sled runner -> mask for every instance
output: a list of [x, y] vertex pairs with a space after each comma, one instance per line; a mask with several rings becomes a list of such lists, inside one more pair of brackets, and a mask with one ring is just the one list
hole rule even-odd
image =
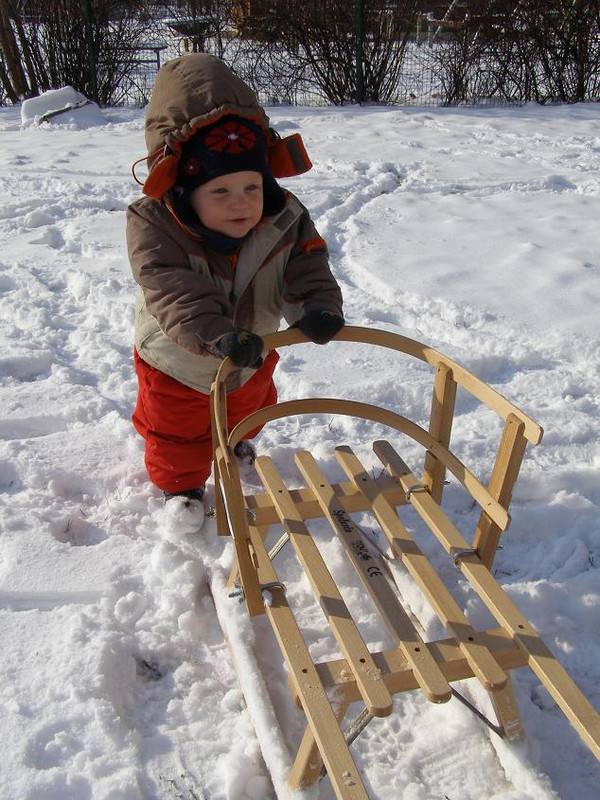
[[[444, 703], [456, 696], [484, 719], [450, 684], [470, 677], [478, 680], [490, 696], [498, 722], [485, 721], [508, 740], [522, 738], [523, 732], [510, 679], [511, 669], [529, 665], [593, 753], [600, 759], [600, 717], [491, 573], [500, 537], [510, 524], [508, 509], [527, 443], [540, 443], [542, 428], [485, 383], [439, 352], [412, 339], [379, 330], [346, 326], [334, 339], [388, 348], [429, 364], [434, 372], [428, 429], [394, 411], [348, 399], [306, 398], [279, 403], [251, 414], [227, 433], [225, 379], [234, 366], [227, 359], [220, 368], [211, 392], [217, 524], [219, 534], [234, 536], [235, 564], [229, 581], [232, 589], [237, 586], [251, 616], [267, 614], [289, 673], [290, 692], [306, 717], [306, 729], [287, 780], [291, 789], [311, 785], [326, 770], [338, 799], [355, 800], [369, 797], [348, 747], [372, 718], [392, 714], [394, 694], [419, 689], [431, 703]], [[232, 448], [253, 428], [273, 420], [296, 415], [352, 416], [390, 429], [395, 441], [408, 441], [411, 455], [416, 441], [424, 449], [424, 462], [411, 467], [388, 441], [374, 441], [373, 448], [383, 468], [376, 476], [367, 471], [349, 445], [335, 447], [335, 456], [348, 480], [331, 484], [309, 451], [294, 454], [304, 487], [288, 489], [270, 458], [261, 455], [255, 464], [265, 491], [244, 496]], [[308, 521], [319, 518], [326, 519], [357, 575], [365, 597], [369, 597], [396, 646], [371, 653], [310, 531]], [[503, 430], [488, 482], [482, 482], [450, 450], [457, 387], [500, 417]], [[281, 559], [296, 556], [324, 613], [342, 658], [317, 662], [313, 661], [277, 569]], [[499, 623], [498, 627], [476, 631], [401, 517], [410, 505]], [[445, 628], [448, 638], [425, 642], [420, 626], [405, 606], [387, 563], [389, 558], [402, 562]], [[481, 509], [478, 520], [468, 539], [451, 521], [441, 506], [447, 472], [451, 473]], [[388, 554], [384, 554], [351, 516], [356, 512], [368, 512], [384, 533]], [[290, 330], [265, 337], [267, 350], [307, 342], [301, 332]], [[351, 704], [361, 703], [362, 712], [344, 733], [344, 719]], [[269, 551], [265, 540], [273, 525], [284, 529], [281, 538]], [[322, 352], [326, 361], [334, 354], [335, 343]]]

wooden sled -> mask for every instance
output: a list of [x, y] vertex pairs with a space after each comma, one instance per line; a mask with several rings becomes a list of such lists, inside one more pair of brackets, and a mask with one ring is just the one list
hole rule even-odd
[[[234, 367], [228, 359], [221, 366], [211, 392], [217, 524], [219, 534], [233, 536], [236, 559], [229, 585], [239, 585], [250, 616], [267, 614], [287, 667], [291, 694], [306, 716], [306, 728], [287, 781], [291, 789], [313, 784], [326, 769], [337, 797], [352, 800], [369, 797], [348, 746], [371, 718], [391, 715], [395, 693], [420, 689], [431, 703], [444, 703], [458, 694], [450, 683], [476, 677], [489, 694], [498, 721], [489, 725], [508, 739], [522, 738], [523, 732], [510, 678], [510, 670], [529, 665], [593, 753], [600, 759], [600, 717], [490, 572], [501, 535], [509, 526], [509, 505], [527, 443], [538, 444], [543, 434], [539, 425], [475, 376], [439, 352], [412, 339], [379, 330], [345, 326], [335, 339], [390, 348], [425, 362], [435, 370], [428, 431], [398, 413], [363, 403], [341, 399], [308, 398], [280, 403], [250, 415], [227, 433], [225, 380]], [[309, 452], [297, 452], [294, 458], [307, 487], [289, 491], [269, 457], [259, 457], [255, 463], [265, 491], [244, 497], [233, 448], [250, 430], [271, 420], [303, 414], [349, 415], [385, 425], [419, 443], [426, 451], [420, 473], [413, 470], [387, 441], [376, 441], [372, 447], [386, 471], [376, 478], [369, 474], [348, 446], [336, 447], [335, 455], [349, 480], [331, 485]], [[370, 652], [305, 522], [323, 516], [337, 537], [397, 646], [381, 652]], [[456, 393], [459, 386], [502, 418], [503, 430], [489, 482], [485, 486], [449, 449]], [[289, 542], [321, 606], [343, 658], [326, 662], [313, 662], [276, 569], [275, 556]], [[499, 623], [497, 627], [477, 632], [403, 522], [397, 509], [410, 504]], [[384, 563], [350, 515], [369, 510], [385, 535], [393, 558], [400, 560], [418, 585], [449, 635], [441, 641], [424, 641], [419, 627], [405, 608]], [[440, 507], [447, 470], [452, 473], [482, 510], [471, 539], [465, 538]], [[289, 330], [264, 338], [267, 350], [307, 342], [299, 331]], [[359, 702], [364, 709], [345, 734], [342, 729], [349, 705]], [[269, 552], [265, 543], [270, 527], [281, 525], [285, 534]], [[333, 343], [322, 355], [331, 358]]]

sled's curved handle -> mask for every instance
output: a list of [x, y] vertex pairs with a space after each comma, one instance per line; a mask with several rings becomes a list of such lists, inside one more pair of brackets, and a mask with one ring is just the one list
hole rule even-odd
[[[391, 349], [414, 357], [434, 367], [444, 364], [451, 370], [454, 381], [487, 406], [505, 420], [513, 413], [524, 425], [523, 435], [533, 444], [539, 444], [543, 435], [543, 430], [540, 425], [491, 387], [459, 364], [439, 351], [416, 340], [391, 332], [379, 329], [353, 326], [345, 326], [333, 337], [332, 341], [346, 341], [367, 344]], [[305, 344], [309, 341], [296, 327], [264, 336], [265, 351], [297, 344]], [[224, 362], [217, 374], [216, 381], [224, 380], [233, 368], [233, 364]]]

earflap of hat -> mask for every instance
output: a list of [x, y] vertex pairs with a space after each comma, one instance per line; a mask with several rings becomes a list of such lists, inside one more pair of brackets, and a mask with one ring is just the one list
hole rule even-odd
[[154, 164], [150, 173], [143, 184], [142, 191], [145, 195], [159, 200], [176, 184], [180, 154], [169, 150], [158, 160]]
[[267, 149], [269, 168], [275, 178], [282, 178], [291, 177], [305, 173], [313, 167], [306, 150], [301, 136], [296, 133], [280, 139], [276, 134], [268, 140]]

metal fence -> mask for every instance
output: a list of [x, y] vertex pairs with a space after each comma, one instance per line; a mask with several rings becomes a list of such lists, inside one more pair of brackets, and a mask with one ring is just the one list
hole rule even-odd
[[[257, 92], [260, 102], [265, 105], [324, 106], [330, 104], [310, 80], [302, 81], [295, 76], [274, 75], [272, 67], [257, 68], [255, 62], [252, 68], [244, 55], [243, 46], [238, 42], [223, 53], [216, 53], [210, 41], [205, 41], [205, 51], [221, 55], [225, 61], [248, 80]], [[406, 49], [394, 102], [399, 105], [434, 106], [444, 105], [444, 88], [439, 76], [438, 63], [440, 58], [436, 54], [435, 45], [411, 43]], [[126, 105], [143, 106], [148, 102], [158, 68], [167, 61], [190, 52], [191, 46], [187, 39], [175, 39], [166, 42], [150, 43], [139, 48], [129, 77], [130, 87], [127, 93]]]

